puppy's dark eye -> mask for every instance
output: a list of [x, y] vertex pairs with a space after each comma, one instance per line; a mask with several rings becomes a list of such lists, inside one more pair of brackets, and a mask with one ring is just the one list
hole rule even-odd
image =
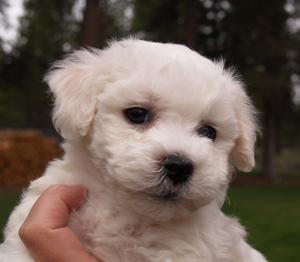
[[134, 107], [135, 108], [130, 108], [125, 111], [127, 118], [133, 123], [138, 124], [142, 124], [148, 122], [148, 114], [147, 110], [146, 110], [142, 108]]
[[203, 126], [205, 127], [201, 128], [199, 133], [200, 135], [208, 138], [212, 140], [213, 142], [216, 138], [216, 131], [213, 127], [209, 126]]

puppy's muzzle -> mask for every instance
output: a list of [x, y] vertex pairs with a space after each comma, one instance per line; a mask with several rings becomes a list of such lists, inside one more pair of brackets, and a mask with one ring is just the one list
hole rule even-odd
[[193, 165], [191, 160], [187, 158], [176, 156], [178, 155], [169, 155], [165, 160], [163, 166], [165, 173], [166, 177], [167, 177], [172, 181], [174, 186], [181, 184], [189, 180], [193, 173]]

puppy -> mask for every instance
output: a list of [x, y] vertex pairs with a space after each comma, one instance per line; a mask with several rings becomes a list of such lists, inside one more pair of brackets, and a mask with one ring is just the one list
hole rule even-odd
[[213, 62], [182, 45], [154, 43], [133, 39], [129, 39], [118, 42], [112, 42], [108, 48], [102, 51], [94, 49], [77, 51], [55, 65], [45, 78], [55, 98], [53, 117], [54, 124], [66, 141], [63, 146], [65, 154], [62, 160], [56, 160], [51, 163], [42, 177], [32, 182], [29, 188], [23, 195], [21, 203], [13, 212], [5, 230], [5, 240], [0, 249], [1, 262], [34, 262], [18, 237], [18, 230], [36, 200], [52, 184], [81, 184], [88, 189], [89, 195], [86, 203], [78, 211], [71, 214], [68, 225], [76, 234], [89, 252], [107, 262], [256, 262], [265, 262], [265, 258], [244, 241], [245, 231], [236, 219], [227, 217], [220, 211], [226, 196], [227, 187], [232, 177], [233, 166], [248, 173], [254, 166], [254, 148], [256, 132], [255, 110], [241, 83], [230, 70], [225, 70], [222, 62]]

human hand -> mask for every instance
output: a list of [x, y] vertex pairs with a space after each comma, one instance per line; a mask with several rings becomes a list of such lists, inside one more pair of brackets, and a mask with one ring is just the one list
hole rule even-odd
[[86, 250], [73, 231], [66, 226], [70, 212], [75, 209], [78, 209], [85, 198], [85, 190], [82, 186], [76, 185], [72, 186], [62, 185], [55, 185], [50, 187], [41, 195], [32, 208], [28, 216], [19, 231], [20, 237], [33, 259], [37, 262], [52, 262], [56, 261], [63, 262], [101, 262], [99, 260], [86, 251]]

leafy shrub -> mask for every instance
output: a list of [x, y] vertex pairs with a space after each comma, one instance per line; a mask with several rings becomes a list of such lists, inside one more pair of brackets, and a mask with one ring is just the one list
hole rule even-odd
[[48, 163], [51, 159], [62, 157], [63, 152], [57, 140], [53, 138], [45, 137], [38, 131], [34, 130], [22, 131], [5, 130], [7, 131], [0, 132], [0, 187], [14, 186], [23, 187], [28, 185], [30, 181], [37, 178], [43, 174]]

